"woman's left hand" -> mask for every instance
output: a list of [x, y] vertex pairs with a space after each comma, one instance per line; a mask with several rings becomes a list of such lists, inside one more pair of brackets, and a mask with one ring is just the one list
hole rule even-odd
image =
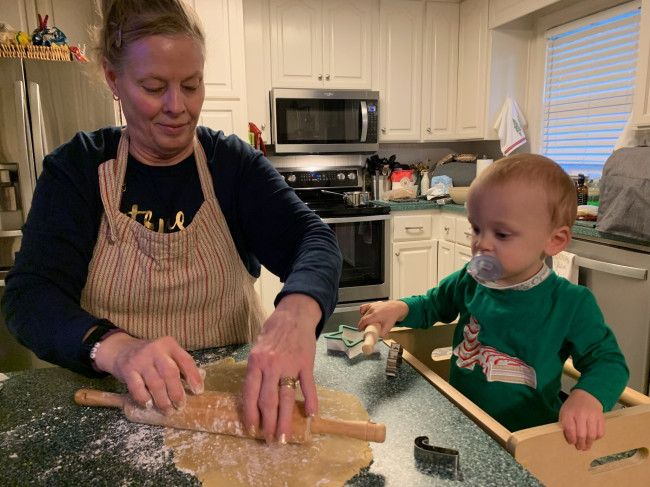
[[255, 436], [259, 424], [268, 443], [276, 439], [282, 443], [286, 443], [286, 436], [290, 433], [295, 397], [295, 388], [287, 385], [280, 387], [280, 379], [293, 378], [298, 380], [305, 399], [305, 411], [308, 416], [316, 414], [318, 409], [318, 402], [313, 373], [316, 344], [315, 329], [322, 316], [319, 304], [310, 296], [299, 294], [292, 294], [284, 297], [264, 324], [256, 343], [249, 354], [247, 375], [243, 390], [243, 404], [244, 420], [251, 436]]

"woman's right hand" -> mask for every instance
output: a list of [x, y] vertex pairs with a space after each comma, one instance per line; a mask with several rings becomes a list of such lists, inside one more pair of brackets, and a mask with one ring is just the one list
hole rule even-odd
[[116, 333], [103, 340], [97, 351], [95, 362], [98, 368], [111, 374], [126, 385], [133, 399], [142, 406], [151, 407], [154, 403], [165, 414], [171, 413], [174, 408], [180, 409], [185, 405], [186, 397], [181, 378], [185, 379], [191, 391], [195, 394], [201, 394], [204, 388], [202, 376], [192, 357], [171, 337], [165, 337], [154, 340], [146, 340], [133, 337], [125, 333]]
[[408, 305], [402, 301], [386, 301], [384, 302], [377, 302], [360, 305], [360, 312], [362, 316], [358, 324], [358, 330], [363, 331], [367, 326], [372, 324], [380, 326], [379, 335], [382, 337], [387, 334], [397, 321], [402, 321], [408, 314]]

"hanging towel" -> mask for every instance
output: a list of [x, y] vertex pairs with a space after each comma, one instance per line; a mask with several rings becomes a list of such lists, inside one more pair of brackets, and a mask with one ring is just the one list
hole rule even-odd
[[553, 267], [553, 271], [559, 276], [565, 278], [574, 284], [578, 284], [578, 266], [575, 262], [575, 254], [563, 251], [552, 257]]
[[526, 142], [526, 136], [523, 127], [527, 127], [527, 122], [514, 99], [509, 96], [507, 96], [503, 106], [494, 126], [494, 128], [498, 133], [501, 143], [501, 147], [502, 153], [506, 156]]

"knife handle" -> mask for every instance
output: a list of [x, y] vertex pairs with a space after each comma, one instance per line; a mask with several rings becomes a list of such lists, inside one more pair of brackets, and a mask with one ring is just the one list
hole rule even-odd
[[318, 416], [311, 418], [310, 430], [312, 434], [328, 434], [349, 437], [371, 442], [384, 443], [386, 436], [386, 429], [384, 424], [367, 421], [358, 421], [338, 420], [325, 418]]
[[125, 403], [125, 395], [89, 389], [80, 389], [75, 394], [74, 399], [77, 404], [89, 406], [97, 406], [114, 407], [122, 409]]

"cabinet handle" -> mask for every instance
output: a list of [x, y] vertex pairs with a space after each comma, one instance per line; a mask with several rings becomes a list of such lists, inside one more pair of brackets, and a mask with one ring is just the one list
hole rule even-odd
[[465, 231], [464, 234], [465, 235], [468, 237], [472, 237], [472, 233], [470, 232]]
[[264, 130], [265, 130], [265, 129], [267, 125], [264, 123], [262, 124], [261, 125], [261, 129]]
[[450, 227], [448, 226], [444, 226], [444, 228], [445, 232], [449, 232], [450, 231]]
[[405, 230], [422, 230], [423, 228], [423, 226], [408, 227], [409, 226], [405, 227]]
[[399, 257], [400, 256], [400, 252], [398, 251], [396, 251], [395, 254], [395, 256]]
[[381, 133], [386, 133], [386, 128], [384, 127], [382, 127], [381, 131], [383, 132]]
[[327, 79], [325, 80], [329, 80], [330, 78], [330, 74], [326, 74], [325, 78]]
[[322, 80], [323, 76], [323, 75], [319, 73], [318, 75], [318, 79], [321, 80]]
[[431, 128], [427, 128], [427, 133], [431, 134], [432, 133], [432, 129]]

